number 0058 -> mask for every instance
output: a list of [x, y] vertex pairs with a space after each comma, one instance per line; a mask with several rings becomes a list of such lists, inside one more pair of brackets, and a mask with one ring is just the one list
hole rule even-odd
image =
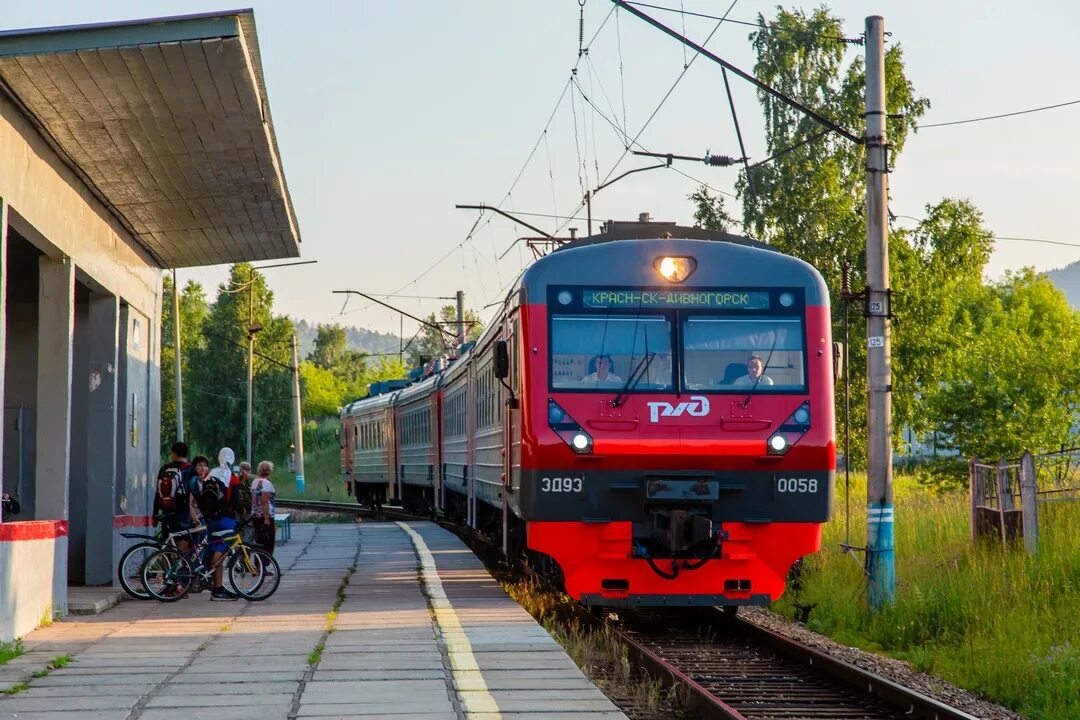
[[815, 478], [784, 478], [782, 477], [777, 479], [777, 490], [781, 493], [816, 493], [818, 489], [818, 480]]

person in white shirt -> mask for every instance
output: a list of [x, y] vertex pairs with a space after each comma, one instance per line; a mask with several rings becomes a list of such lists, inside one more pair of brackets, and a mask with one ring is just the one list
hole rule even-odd
[[276, 537], [276, 529], [274, 521], [276, 491], [270, 478], [275, 466], [272, 462], [265, 460], [260, 462], [257, 469], [258, 475], [253, 481], [251, 486], [252, 502], [252, 515], [255, 532], [256, 541], [273, 555]]
[[583, 377], [580, 382], [587, 383], [610, 384], [617, 384], [623, 382], [622, 378], [612, 373], [613, 361], [609, 355], [596, 355], [590, 364], [595, 368], [595, 371]]
[[747, 361], [747, 374], [734, 380], [733, 384], [738, 386], [745, 385], [755, 386], [756, 385], [774, 385], [773, 380], [764, 374], [765, 366], [764, 362], [760, 356], [755, 354], [750, 356]]

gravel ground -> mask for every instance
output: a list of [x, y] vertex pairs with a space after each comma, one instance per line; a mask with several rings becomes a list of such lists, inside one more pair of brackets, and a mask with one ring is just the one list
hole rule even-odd
[[913, 670], [906, 662], [881, 656], [837, 643], [826, 637], [775, 613], [761, 608], [745, 607], [740, 609], [739, 617], [760, 626], [794, 639], [848, 663], [882, 676], [908, 688], [912, 689], [982, 720], [1025, 720], [1021, 715], [986, 700], [971, 692], [955, 686], [939, 678]]

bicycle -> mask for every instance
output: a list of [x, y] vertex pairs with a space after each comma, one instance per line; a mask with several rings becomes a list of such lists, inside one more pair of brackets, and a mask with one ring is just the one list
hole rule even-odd
[[[149, 595], [160, 602], [175, 602], [200, 585], [207, 587], [211, 585], [214, 570], [225, 563], [230, 585], [238, 596], [254, 601], [265, 600], [275, 593], [280, 583], [280, 568], [275, 558], [263, 548], [248, 545], [243, 542], [241, 528], [211, 532], [188, 555], [173, 547], [163, 547], [147, 558], [141, 570], [142, 583]], [[210, 543], [225, 540], [229, 545], [216, 562], [206, 565], [202, 559]], [[196, 561], [193, 566], [191, 557]]]
[[121, 536], [130, 539], [142, 539], [142, 541], [128, 548], [121, 556], [117, 566], [117, 575], [120, 586], [131, 597], [138, 600], [153, 599], [142, 584], [142, 569], [148, 559], [157, 551], [166, 547], [177, 547], [175, 539], [186, 536], [194, 545], [194, 534], [205, 530], [204, 525], [169, 533], [163, 538], [161, 534], [121, 533]]

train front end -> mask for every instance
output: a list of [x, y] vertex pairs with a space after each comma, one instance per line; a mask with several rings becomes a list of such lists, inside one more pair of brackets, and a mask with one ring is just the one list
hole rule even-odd
[[568, 594], [587, 604], [605, 606], [762, 605], [781, 596], [791, 564], [820, 548], [822, 525], [831, 515], [835, 469], [832, 348], [828, 294], [820, 275], [805, 262], [759, 247], [716, 241], [653, 239], [599, 243], [561, 250], [538, 261], [523, 277], [521, 360], [524, 373], [522, 452], [515, 502], [525, 523], [528, 549], [557, 561]]

